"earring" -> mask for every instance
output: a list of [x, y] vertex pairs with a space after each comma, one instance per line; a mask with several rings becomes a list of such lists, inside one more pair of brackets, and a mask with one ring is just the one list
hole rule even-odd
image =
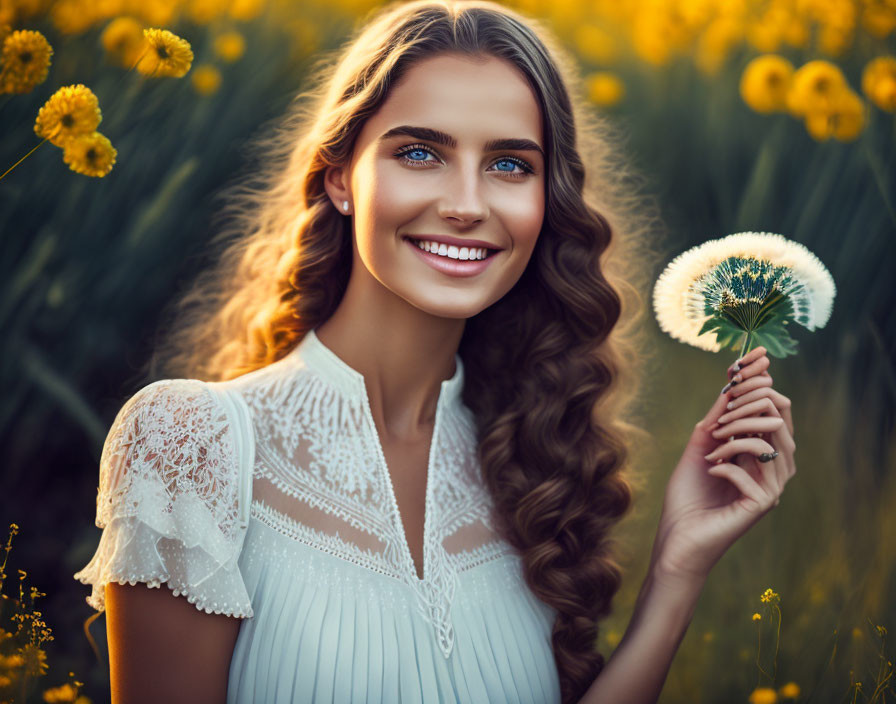
[[348, 211], [349, 205], [349, 203], [346, 199], [343, 203], [343, 209], [346, 211]]

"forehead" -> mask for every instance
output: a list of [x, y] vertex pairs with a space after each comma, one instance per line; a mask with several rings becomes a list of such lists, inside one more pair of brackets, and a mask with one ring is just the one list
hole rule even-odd
[[493, 138], [528, 138], [543, 146], [541, 113], [536, 96], [523, 74], [514, 65], [495, 57], [476, 58], [447, 54], [423, 59], [413, 65], [391, 89], [380, 109], [366, 122], [359, 141], [373, 140], [392, 126], [410, 124], [437, 128], [454, 136], [460, 144], [483, 144]]

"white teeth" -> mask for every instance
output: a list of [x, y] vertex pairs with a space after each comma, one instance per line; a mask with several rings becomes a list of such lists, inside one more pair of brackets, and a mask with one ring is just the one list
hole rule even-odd
[[415, 240], [411, 240], [413, 244], [426, 251], [453, 259], [464, 260], [480, 260], [485, 258], [488, 254], [488, 250], [484, 248], [477, 248], [459, 247], [431, 241]]

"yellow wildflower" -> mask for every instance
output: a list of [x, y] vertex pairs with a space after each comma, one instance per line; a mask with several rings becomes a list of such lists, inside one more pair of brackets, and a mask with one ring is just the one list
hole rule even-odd
[[138, 64], [137, 69], [140, 73], [149, 76], [158, 77], [165, 76], [179, 78], [186, 74], [190, 69], [193, 59], [193, 53], [188, 42], [167, 30], [150, 28], [142, 30], [149, 48]]
[[780, 599], [779, 595], [770, 588], [767, 588], [763, 593], [760, 598], [763, 603], [773, 603], [779, 601]]
[[39, 112], [34, 127], [36, 134], [47, 139], [57, 146], [62, 147], [73, 138], [93, 132], [101, 121], [101, 113], [96, 96], [91, 90], [82, 84], [61, 87], [49, 98]]
[[607, 643], [612, 647], [616, 646], [620, 642], [621, 638], [620, 634], [615, 630], [609, 630], [606, 635]]
[[586, 79], [589, 99], [598, 106], [610, 106], [619, 102], [625, 96], [625, 86], [623, 82], [611, 72], [599, 71], [590, 74]]
[[75, 700], [74, 704], [92, 704], [92, 702], [87, 696], [81, 695]]
[[53, 23], [60, 33], [70, 35], [80, 34], [88, 30], [97, 20], [96, 3], [89, 0], [57, 0], [50, 9], [50, 16]]
[[97, 131], [70, 141], [65, 147], [63, 158], [72, 171], [94, 177], [102, 177], [109, 173], [116, 160], [117, 153], [108, 138]]
[[114, 19], [105, 27], [101, 35], [101, 41], [104, 48], [115, 60], [121, 66], [130, 69], [141, 55], [146, 48], [143, 32], [143, 26], [139, 21], [131, 17], [123, 16]]
[[753, 614], [752, 619], [753, 621], [757, 621], [761, 620], [761, 616], [758, 612]]
[[844, 27], [831, 25], [827, 25], [820, 28], [818, 36], [818, 45], [822, 52], [835, 57], [842, 55], [847, 48], [852, 45], [853, 37], [853, 28], [849, 26]]
[[749, 699], [750, 704], [774, 704], [779, 700], [775, 689], [764, 687], [757, 688], [750, 694]]
[[245, 41], [243, 37], [239, 32], [233, 31], [221, 34], [214, 39], [214, 50], [219, 57], [228, 62], [233, 62], [241, 58], [245, 51]]
[[10, 669], [24, 665], [24, 657], [20, 654], [16, 653], [11, 655], [6, 656], [0, 655], [0, 667], [6, 669]]
[[74, 702], [77, 695], [77, 690], [70, 683], [66, 683], [58, 687], [48, 689], [43, 692], [43, 700], [48, 703], [63, 702]]
[[813, 59], [795, 71], [787, 98], [787, 108], [793, 115], [801, 117], [809, 113], [824, 112], [832, 112], [843, 94], [849, 87], [845, 77], [839, 67], [829, 61]]
[[749, 107], [758, 112], [766, 113], [785, 110], [787, 105], [786, 100], [794, 73], [794, 67], [788, 60], [780, 56], [772, 54], [767, 54], [755, 58], [749, 62], [744, 71], [740, 83], [740, 93], [743, 100]]
[[0, 688], [4, 688], [9, 686], [12, 682], [11, 678], [8, 677], [3, 675], [0, 675]]
[[232, 0], [229, 10], [230, 16], [238, 21], [247, 22], [258, 16], [263, 8], [265, 0]]
[[172, 24], [178, 17], [182, 4], [182, 0], [153, 0], [153, 2], [138, 3], [133, 8], [135, 13], [146, 25], [155, 26], [160, 26]]
[[794, 682], [789, 682], [778, 689], [781, 697], [789, 699], [796, 699], [800, 693], [800, 687]]
[[696, 49], [695, 60], [697, 68], [707, 75], [716, 75], [722, 67], [731, 50], [745, 37], [740, 23], [728, 17], [718, 17], [709, 24], [699, 38]]
[[810, 113], [805, 117], [806, 127], [811, 136], [820, 142], [833, 137], [841, 141], [850, 141], [856, 138], [861, 132], [865, 124], [864, 105], [860, 98], [851, 90], [842, 95], [840, 100], [831, 113], [824, 112]]
[[896, 27], [896, 6], [890, 6], [867, 4], [864, 8], [861, 20], [863, 27], [869, 34], [878, 39], [885, 39]]
[[209, 95], [215, 93], [219, 88], [221, 81], [221, 73], [214, 65], [206, 64], [197, 67], [191, 72], [192, 84], [197, 93], [204, 95]]
[[188, 16], [193, 22], [203, 25], [208, 24], [227, 11], [229, 3], [222, 0], [189, 0], [185, 5]]
[[578, 26], [574, 35], [575, 44], [579, 54], [583, 57], [598, 64], [610, 63], [617, 57], [618, 49], [616, 42], [612, 34], [593, 24], [586, 23]]
[[30, 643], [25, 645], [21, 652], [25, 659], [26, 670], [30, 676], [40, 676], [46, 674], [48, 668], [46, 660], [46, 652], [42, 649]]
[[875, 58], [868, 62], [863, 70], [861, 80], [862, 91], [880, 109], [890, 112], [896, 111], [896, 56], [884, 55]]
[[44, 36], [39, 31], [25, 30], [17, 30], [9, 34], [3, 43], [2, 52], [2, 70], [0, 70], [0, 91], [8, 93], [27, 93], [33, 90], [35, 86], [46, 80], [53, 50]]

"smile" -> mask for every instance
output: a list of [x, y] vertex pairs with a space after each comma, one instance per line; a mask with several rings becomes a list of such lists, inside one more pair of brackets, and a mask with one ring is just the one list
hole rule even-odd
[[403, 238], [422, 260], [434, 269], [450, 276], [471, 276], [482, 272], [488, 267], [498, 250], [488, 250], [487, 256], [483, 259], [455, 259], [448, 256], [425, 251], [417, 242], [409, 238]]

